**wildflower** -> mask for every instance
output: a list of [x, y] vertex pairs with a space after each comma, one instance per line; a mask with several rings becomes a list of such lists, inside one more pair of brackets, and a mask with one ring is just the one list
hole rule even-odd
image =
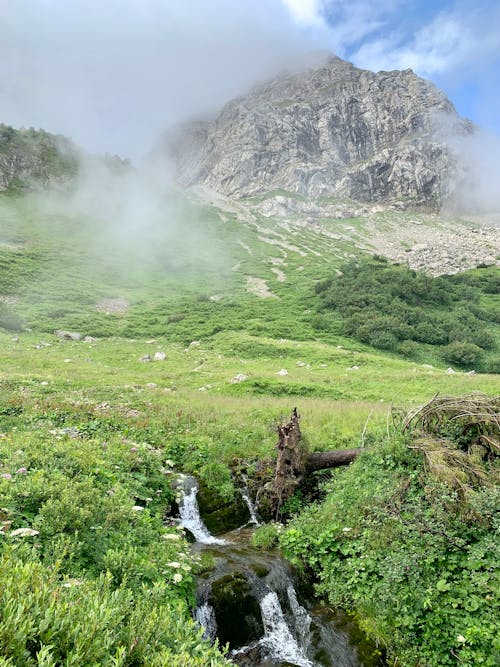
[[181, 582], [183, 578], [181, 574], [180, 573], [176, 573], [175, 575], [174, 573], [173, 579], [174, 583], [179, 583]]
[[345, 533], [349, 532], [353, 529], [350, 527], [345, 527], [341, 530]]
[[186, 564], [184, 564], [181, 566], [183, 570], [187, 572], [191, 571], [191, 566]]
[[27, 468], [23, 467], [20, 467], [20, 468], [16, 470], [16, 474], [26, 474], [27, 472]]
[[35, 536], [39, 534], [39, 533], [40, 532], [30, 528], [20, 528], [10, 532], [10, 536], [13, 537], [18, 537]]
[[12, 475], [9, 473], [3, 473], [0, 477], [5, 479], [8, 480], [12, 479]]
[[144, 511], [144, 507], [138, 505], [134, 505], [132, 508], [133, 511], [139, 512]]
[[167, 566], [171, 567], [176, 569], [181, 567], [180, 563], [176, 561], [174, 561], [167, 563]]
[[460, 634], [456, 636], [457, 642], [464, 643], [466, 642], [466, 638], [462, 635]]
[[138, 450], [138, 448], [134, 446], [135, 447], [131, 447], [130, 450], [132, 452], [137, 452]]
[[163, 539], [170, 540], [174, 540], [178, 541], [180, 538], [181, 537], [177, 534], [171, 533], [167, 533], [163, 535]]

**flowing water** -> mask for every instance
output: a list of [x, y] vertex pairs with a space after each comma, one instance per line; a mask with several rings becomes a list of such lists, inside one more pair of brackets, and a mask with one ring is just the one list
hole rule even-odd
[[[221, 645], [229, 644], [231, 658], [235, 664], [247, 667], [362, 667], [355, 648], [349, 642], [348, 635], [337, 627], [333, 613], [311, 600], [303, 600], [297, 592], [292, 571], [287, 562], [276, 552], [267, 552], [252, 547], [250, 543], [252, 529], [245, 527], [225, 535], [224, 540], [211, 535], [201, 519], [196, 499], [197, 486], [195, 478], [187, 477], [184, 483], [183, 496], [180, 503], [180, 524], [190, 531], [196, 539], [192, 549], [208, 551], [214, 559], [214, 569], [201, 575], [198, 579], [196, 620], [204, 630], [205, 637], [212, 641], [217, 637]], [[248, 495], [251, 523], [258, 523], [258, 518]]]

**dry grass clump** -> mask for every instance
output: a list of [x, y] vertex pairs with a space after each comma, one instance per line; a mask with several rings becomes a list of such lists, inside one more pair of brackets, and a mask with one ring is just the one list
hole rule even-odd
[[500, 482], [500, 472], [497, 465], [497, 458], [500, 453], [500, 397], [490, 397], [480, 392], [459, 397], [436, 396], [426, 404], [409, 413], [403, 422], [404, 429], [412, 432], [412, 442], [411, 447], [422, 451], [428, 472], [434, 477], [456, 489], [463, 495], [480, 486], [492, 486]]

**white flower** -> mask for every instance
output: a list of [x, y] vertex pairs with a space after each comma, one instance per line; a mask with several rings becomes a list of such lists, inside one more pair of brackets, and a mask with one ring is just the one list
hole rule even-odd
[[176, 569], [181, 567], [180, 563], [176, 561], [174, 561], [167, 563], [167, 566], [171, 567]]
[[132, 510], [138, 512], [144, 511], [144, 507], [136, 505], [132, 507]]
[[187, 572], [191, 571], [191, 566], [186, 564], [183, 564], [182, 567], [183, 570]]
[[466, 639], [463, 635], [459, 634], [456, 638], [458, 642], [463, 643], [467, 642], [466, 641]]
[[345, 533], [349, 532], [353, 529], [350, 527], [345, 527], [341, 530]]
[[179, 583], [181, 582], [183, 577], [182, 576], [180, 573], [176, 573], [175, 575], [174, 573], [173, 579], [174, 583]]
[[163, 539], [168, 540], [174, 540], [178, 541], [180, 538], [181, 537], [177, 534], [171, 533], [165, 533], [167, 534], [163, 534]]

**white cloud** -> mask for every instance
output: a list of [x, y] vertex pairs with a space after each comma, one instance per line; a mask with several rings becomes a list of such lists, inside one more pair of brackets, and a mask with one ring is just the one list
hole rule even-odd
[[300, 24], [317, 27], [325, 27], [325, 22], [323, 14], [324, 4], [322, 0], [281, 0], [290, 13], [294, 21]]
[[489, 13], [476, 11], [474, 7], [461, 5], [437, 15], [426, 25], [419, 28], [409, 40], [396, 29], [386, 37], [369, 40], [360, 46], [352, 56], [354, 63], [372, 69], [400, 69], [411, 68], [421, 75], [430, 77], [447, 75], [463, 68], [468, 74], [476, 68], [481, 68], [499, 56], [498, 35], [500, 31], [500, 9]]
[[39, 127], [67, 134], [91, 150], [116, 152], [135, 157], [147, 151], [154, 140], [171, 124], [190, 116], [211, 113], [232, 97], [245, 91], [256, 81], [266, 79], [284, 68], [297, 66], [308, 51], [327, 47], [325, 37], [297, 26], [280, 0], [209, 0], [105, 0], [17, 0], [11, 3], [0, 1], [0, 122]]

